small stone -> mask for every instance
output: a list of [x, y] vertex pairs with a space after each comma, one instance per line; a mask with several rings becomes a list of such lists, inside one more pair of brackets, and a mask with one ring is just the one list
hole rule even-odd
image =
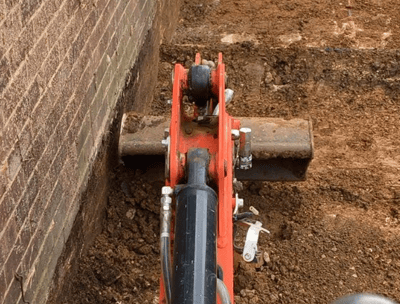
[[240, 293], [242, 297], [246, 297], [246, 292], [243, 288], [240, 292]]
[[268, 84], [272, 82], [273, 81], [273, 77], [272, 73], [268, 72], [267, 71], [265, 79], [265, 83]]
[[322, 254], [321, 258], [326, 258], [326, 255]]
[[250, 299], [249, 304], [255, 304], [259, 303], [259, 299], [258, 296], [255, 295], [255, 296]]
[[135, 217], [136, 211], [136, 209], [129, 209], [126, 214], [126, 217], [131, 220]]
[[357, 278], [358, 277], [357, 274], [353, 274], [352, 277]]
[[272, 303], [277, 302], [279, 300], [279, 296], [276, 294], [271, 294], [270, 297]]
[[252, 299], [255, 295], [256, 291], [254, 290], [246, 290], [246, 293], [248, 297]]
[[270, 256], [269, 256], [268, 252], [264, 252], [263, 256], [264, 260], [267, 264], [271, 262]]

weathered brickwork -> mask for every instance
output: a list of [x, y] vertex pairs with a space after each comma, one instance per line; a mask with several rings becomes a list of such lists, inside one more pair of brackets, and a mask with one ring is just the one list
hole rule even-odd
[[[69, 236], [80, 205], [81, 198], [92, 172], [92, 168], [108, 129], [114, 118], [115, 108], [127, 74], [136, 61], [147, 33], [152, 25], [155, 14], [164, 3], [160, 0], [0, 0], [0, 303], [23, 303], [23, 297], [31, 303], [45, 303], [57, 261]], [[105, 192], [104, 188], [95, 191]]]

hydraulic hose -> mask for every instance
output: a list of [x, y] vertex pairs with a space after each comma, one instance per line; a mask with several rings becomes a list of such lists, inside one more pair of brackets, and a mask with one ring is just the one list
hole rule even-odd
[[164, 285], [164, 289], [166, 301], [167, 304], [171, 304], [171, 280], [171, 261], [170, 238], [171, 216], [171, 206], [172, 200], [169, 195], [172, 194], [172, 189], [169, 187], [163, 187], [162, 191], [161, 206], [161, 224], [160, 222], [161, 230], [160, 242], [161, 260], [161, 265], [162, 277]]
[[221, 279], [217, 279], [217, 293], [219, 296], [222, 304], [231, 304], [230, 296], [227, 288], [223, 281]]
[[166, 253], [170, 252], [170, 242], [169, 237], [161, 237], [161, 251], [162, 255], [161, 262], [164, 286], [166, 302], [169, 304], [171, 303], [171, 281], [170, 260], [170, 256]]

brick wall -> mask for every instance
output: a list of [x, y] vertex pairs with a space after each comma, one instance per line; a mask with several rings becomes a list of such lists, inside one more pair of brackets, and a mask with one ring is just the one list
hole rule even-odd
[[[111, 123], [116, 116], [115, 109], [128, 72], [137, 60], [141, 47], [156, 14], [169, 1], [151, 0], [0, 0], [0, 303], [23, 303], [22, 296], [31, 303], [44, 303], [54, 270], [70, 234], [76, 215], [81, 207], [82, 195], [88, 184], [89, 177], [93, 175], [93, 164], [104, 144]], [[105, 192], [104, 187], [95, 192]]]

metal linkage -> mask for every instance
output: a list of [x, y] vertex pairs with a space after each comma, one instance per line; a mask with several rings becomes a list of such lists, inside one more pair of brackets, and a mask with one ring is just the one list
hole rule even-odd
[[246, 221], [241, 221], [244, 223], [249, 225], [250, 226], [248, 230], [242, 255], [244, 260], [247, 262], [252, 262], [254, 259], [256, 255], [258, 248], [258, 243], [259, 233], [262, 232], [267, 233], [271, 233], [266, 229], [262, 228], [262, 223], [258, 221], [254, 223], [253, 223]]

